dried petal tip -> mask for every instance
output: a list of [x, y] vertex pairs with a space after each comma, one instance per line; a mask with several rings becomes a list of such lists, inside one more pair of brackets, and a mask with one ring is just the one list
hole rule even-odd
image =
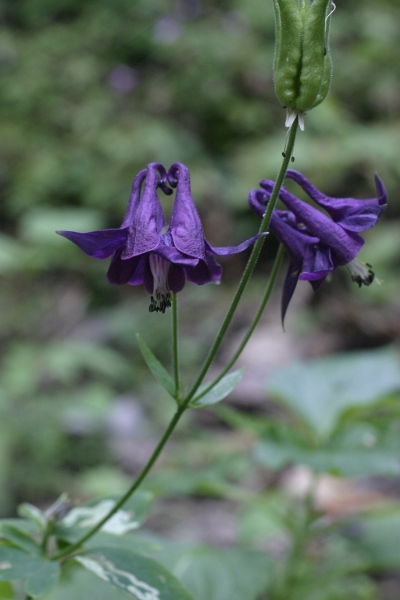
[[347, 265], [350, 271], [352, 279], [360, 287], [363, 285], [369, 286], [373, 282], [375, 278], [375, 274], [372, 269], [372, 266], [368, 263], [363, 263], [358, 259], [356, 258]]

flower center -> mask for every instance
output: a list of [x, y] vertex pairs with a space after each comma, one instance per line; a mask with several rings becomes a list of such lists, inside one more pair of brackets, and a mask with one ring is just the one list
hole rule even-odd
[[371, 284], [375, 280], [375, 275], [370, 264], [368, 263], [363, 263], [356, 258], [350, 262], [347, 266], [351, 273], [352, 280], [358, 284], [360, 288], [363, 284], [367, 286]]
[[170, 263], [163, 258], [151, 252], [149, 259], [150, 268], [153, 276], [154, 285], [153, 288], [153, 295], [151, 295], [149, 310], [151, 312], [160, 312], [164, 313], [167, 308], [171, 306], [171, 295], [168, 286], [168, 274]]

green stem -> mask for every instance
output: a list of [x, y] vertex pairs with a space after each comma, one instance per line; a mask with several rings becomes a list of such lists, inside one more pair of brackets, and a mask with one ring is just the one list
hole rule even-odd
[[284, 567], [282, 573], [276, 579], [275, 587], [270, 593], [271, 600], [285, 600], [289, 597], [292, 590], [296, 588], [302, 568], [302, 561], [306, 553], [310, 538], [311, 528], [314, 518], [313, 500], [315, 491], [316, 480], [314, 476], [311, 485], [303, 502], [297, 509], [293, 516], [295, 520], [293, 527], [293, 534], [291, 547], [284, 563]]
[[178, 322], [177, 299], [176, 294], [172, 294], [172, 323], [173, 357], [173, 367], [175, 387], [175, 396], [179, 404], [181, 397], [181, 389], [179, 369], [179, 356], [178, 333]]
[[278, 250], [267, 286], [262, 300], [255, 316], [250, 326], [237, 350], [228, 363], [218, 376], [196, 397], [196, 401], [201, 398], [211, 390], [228, 372], [236, 362], [247, 344], [255, 329], [264, 311], [266, 305], [269, 299], [278, 273], [284, 254], [284, 248], [281, 244]]
[[[66, 558], [82, 548], [83, 544], [95, 535], [103, 526], [127, 501], [144, 480], [158, 458], [206, 374], [221, 344], [223, 338], [235, 312], [259, 256], [264, 241], [261, 237], [255, 244], [244, 272], [225, 319], [219, 331], [198, 378], [187, 396], [182, 400], [163, 435], [147, 463], [131, 486], [104, 518], [76, 542], [65, 549], [60, 551], [51, 558], [55, 560]], [[290, 130], [284, 158], [267, 209], [258, 232], [262, 233], [267, 231], [272, 212], [275, 206], [293, 151], [298, 125], [296, 118]], [[178, 392], [180, 384], [178, 362], [177, 323], [177, 306], [173, 298], [173, 340], [174, 370], [175, 384]]]
[[[192, 399], [203, 380], [220, 346], [233, 317], [259, 256], [264, 242], [264, 238], [259, 238], [254, 245], [250, 257], [228, 311], [214, 342], [204, 363], [200, 373], [193, 385], [186, 399], [188, 402]], [[293, 151], [298, 127], [298, 119], [296, 118], [289, 132], [286, 150], [283, 156], [283, 160], [268, 204], [267, 209], [260, 226], [259, 232], [263, 233], [267, 231], [272, 213], [275, 207]]]

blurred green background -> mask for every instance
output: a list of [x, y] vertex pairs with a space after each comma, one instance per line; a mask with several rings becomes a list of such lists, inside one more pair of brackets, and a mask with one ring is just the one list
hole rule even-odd
[[[207, 238], [214, 245], [234, 244], [253, 234], [259, 224], [247, 207], [247, 194], [264, 178], [275, 178], [285, 141], [284, 112], [274, 97], [272, 70], [274, 24], [272, 2], [256, 0], [1, 0], [0, 77], [0, 340], [0, 513], [13, 516], [18, 503], [25, 500], [47, 506], [64, 489], [77, 499], [119, 492], [145, 461], [173, 408], [148, 378], [133, 335], [139, 331], [159, 357], [169, 364], [169, 317], [147, 314], [148, 298], [144, 289], [108, 287], [103, 262], [92, 260], [54, 233], [56, 229], [89, 230], [120, 226], [134, 175], [149, 162], [183, 162], [191, 168], [193, 195], [202, 217]], [[273, 340], [288, 336], [281, 363], [334, 351], [371, 348], [400, 343], [400, 250], [398, 189], [400, 185], [400, 7], [397, 0], [340, 2], [332, 19], [331, 38], [334, 75], [328, 100], [306, 116], [306, 131], [298, 135], [295, 166], [327, 194], [363, 198], [374, 196], [373, 175], [377, 171], [388, 189], [390, 204], [376, 231], [369, 232], [361, 257], [372, 264], [381, 283], [362, 290], [353, 287], [347, 272], [339, 273], [314, 296], [306, 283], [300, 286], [283, 334], [279, 324], [279, 290], [260, 333], [270, 336], [269, 323], [276, 323]], [[190, 376], [206, 351], [247, 257], [240, 256], [224, 262], [223, 286], [202, 288], [187, 286], [180, 296], [184, 372]], [[164, 475], [201, 455], [207, 464], [228, 451], [218, 434], [226, 428], [214, 415], [188, 417], [152, 485], [159, 496], [186, 492], [181, 481], [165, 483]], [[252, 316], [276, 245], [271, 236], [227, 347]], [[205, 446], [193, 448], [193, 436], [205, 437]], [[233, 470], [238, 476], [248, 468], [237, 462]], [[208, 451], [210, 430], [216, 447]], [[265, 411], [258, 405], [250, 410]]]

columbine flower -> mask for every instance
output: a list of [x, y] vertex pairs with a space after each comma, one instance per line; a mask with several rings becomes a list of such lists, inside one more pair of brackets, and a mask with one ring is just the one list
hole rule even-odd
[[[372, 228], [377, 222], [387, 203], [386, 191], [379, 177], [375, 176], [378, 198], [359, 200], [351, 198], [333, 198], [320, 193], [300, 172], [288, 170], [286, 176], [299, 184], [312, 200], [327, 212], [329, 216], [297, 198], [282, 187], [279, 196], [289, 211], [274, 210], [271, 218], [270, 228], [286, 248], [290, 257], [290, 263], [283, 290], [282, 301], [282, 321], [284, 317], [298, 280], [308, 280], [315, 291], [321, 285], [329, 273], [339, 266], [347, 266], [351, 273], [352, 279], [360, 285], [368, 285], [374, 280], [374, 274], [370, 265], [362, 263], [356, 258], [364, 243], [359, 233]], [[262, 190], [253, 190], [249, 196], [250, 206], [259, 216], [263, 216], [275, 184], [272, 180], [261, 181]]]
[[[143, 285], [151, 296], [149, 311], [163, 312], [171, 305], [170, 294], [181, 291], [186, 280], [199, 285], [220, 281], [222, 268], [216, 261], [213, 255], [226, 256], [238, 253], [244, 250], [258, 239], [258, 235], [234, 247], [213, 247], [205, 239], [200, 219], [191, 196], [189, 170], [182, 163], [174, 163], [168, 173], [160, 163], [152, 163], [144, 170], [140, 171], [134, 180], [125, 217], [120, 228], [84, 233], [64, 231], [57, 232], [76, 244], [89, 256], [99, 259], [112, 258], [107, 274], [108, 281], [112, 284]], [[169, 185], [177, 188], [169, 226], [167, 226], [157, 193], [159, 187], [167, 196], [173, 192]]]

